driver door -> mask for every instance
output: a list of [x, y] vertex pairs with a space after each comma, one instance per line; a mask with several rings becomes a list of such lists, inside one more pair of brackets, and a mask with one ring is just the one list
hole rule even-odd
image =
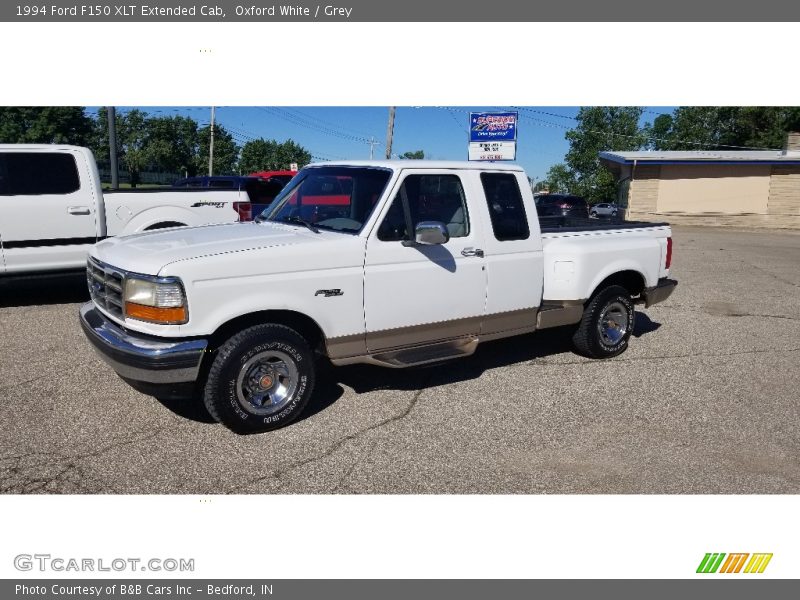
[[[365, 264], [365, 312], [367, 348], [372, 353], [379, 351], [441, 341], [477, 336], [480, 331], [486, 304], [487, 281], [480, 229], [470, 218], [468, 207], [468, 182], [452, 171], [420, 169], [404, 171], [376, 228], [372, 231], [368, 240]], [[425, 221], [442, 222], [448, 230], [449, 240], [442, 244], [424, 245], [414, 243], [416, 224]]]

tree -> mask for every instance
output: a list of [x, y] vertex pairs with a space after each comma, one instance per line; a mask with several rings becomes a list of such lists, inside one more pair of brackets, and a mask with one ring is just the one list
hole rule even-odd
[[287, 170], [292, 162], [298, 163], [299, 169], [311, 162], [311, 155], [306, 149], [291, 140], [280, 143], [275, 140], [266, 140], [261, 139], [246, 142], [242, 148], [239, 163], [239, 169], [242, 174], [246, 174], [264, 170]]
[[658, 150], [715, 150], [752, 148], [757, 149], [779, 149], [783, 147], [787, 132], [800, 129], [800, 107], [680, 107], [671, 115], [661, 115], [655, 119], [653, 125], [648, 127], [647, 135], [653, 138], [650, 142], [651, 147]]
[[166, 172], [186, 172], [190, 175], [196, 174], [196, 158], [198, 147], [198, 137], [197, 122], [188, 117], [174, 116], [170, 117], [152, 117], [146, 120], [145, 127], [146, 132], [143, 150], [143, 157], [148, 167], [154, 170]]
[[420, 160], [425, 158], [424, 150], [418, 150], [416, 151], [410, 151], [406, 152], [399, 156], [400, 159], [413, 159]]
[[551, 167], [548, 172], [544, 181], [540, 182], [541, 188], [534, 191], [541, 191], [541, 189], [547, 189], [552, 193], [569, 193], [574, 191], [576, 187], [576, 183], [573, 174], [566, 164], [560, 163]]
[[577, 125], [565, 134], [570, 146], [565, 158], [566, 170], [557, 169], [553, 176], [559, 187], [569, 185], [569, 191], [595, 201], [615, 199], [617, 185], [614, 175], [600, 164], [599, 153], [606, 150], [627, 151], [640, 149], [646, 145], [645, 133], [639, 128], [639, 120], [642, 114], [642, 109], [638, 107], [582, 107], [576, 117]]
[[[231, 134], [226, 131], [221, 125], [215, 124], [214, 133], [214, 157], [213, 170], [216, 175], [231, 175], [237, 172], [237, 162], [240, 148], [235, 142]], [[194, 169], [198, 173], [207, 172], [209, 161], [210, 133], [210, 126], [205, 126], [198, 131], [199, 146]]]
[[[93, 121], [93, 128], [91, 137], [88, 144], [98, 162], [104, 162], [110, 159], [108, 124], [108, 115], [106, 107], [100, 107]], [[117, 114], [116, 123], [117, 131], [120, 126], [120, 115]], [[119, 153], [119, 143], [117, 149]]]
[[146, 128], [147, 114], [137, 109], [121, 115], [117, 114], [117, 139], [119, 147], [118, 154], [129, 173], [131, 187], [135, 187], [139, 181], [139, 175], [146, 163], [146, 147], [147, 133]]
[[533, 185], [532, 190], [535, 193], [547, 191], [551, 190], [549, 182], [547, 179], [538, 181]]
[[86, 115], [83, 107], [0, 107], [0, 143], [29, 143], [89, 145], [94, 133], [94, 124], [92, 118]]

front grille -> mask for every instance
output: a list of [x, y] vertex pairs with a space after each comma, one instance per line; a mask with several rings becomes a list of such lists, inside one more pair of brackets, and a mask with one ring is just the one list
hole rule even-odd
[[124, 319], [123, 299], [122, 295], [124, 276], [122, 272], [91, 257], [90, 257], [87, 264], [87, 282], [91, 298], [96, 305], [108, 313], [120, 319]]

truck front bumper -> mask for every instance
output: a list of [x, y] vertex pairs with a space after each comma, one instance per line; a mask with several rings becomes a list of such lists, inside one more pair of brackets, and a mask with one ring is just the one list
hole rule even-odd
[[645, 303], [645, 307], [649, 307], [654, 304], [665, 301], [671, 295], [678, 283], [676, 280], [668, 278], [663, 278], [658, 281], [656, 286], [645, 290], [643, 295]]
[[94, 307], [93, 303], [89, 302], [80, 307], [80, 320], [84, 333], [102, 359], [112, 367], [121, 377], [134, 381], [155, 384], [167, 384], [192, 382], [197, 379], [202, 359], [209, 342], [203, 339], [175, 340], [161, 339], [150, 336], [132, 334], [124, 330]]

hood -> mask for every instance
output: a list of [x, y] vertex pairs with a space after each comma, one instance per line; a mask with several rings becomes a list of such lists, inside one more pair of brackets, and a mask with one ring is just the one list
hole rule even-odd
[[137, 273], [156, 275], [166, 266], [176, 262], [208, 256], [278, 246], [306, 244], [329, 240], [333, 237], [340, 238], [343, 234], [321, 231], [318, 235], [303, 227], [269, 222], [247, 222], [196, 227], [185, 227], [147, 232], [104, 240], [93, 247], [91, 255], [103, 262], [115, 267]]

